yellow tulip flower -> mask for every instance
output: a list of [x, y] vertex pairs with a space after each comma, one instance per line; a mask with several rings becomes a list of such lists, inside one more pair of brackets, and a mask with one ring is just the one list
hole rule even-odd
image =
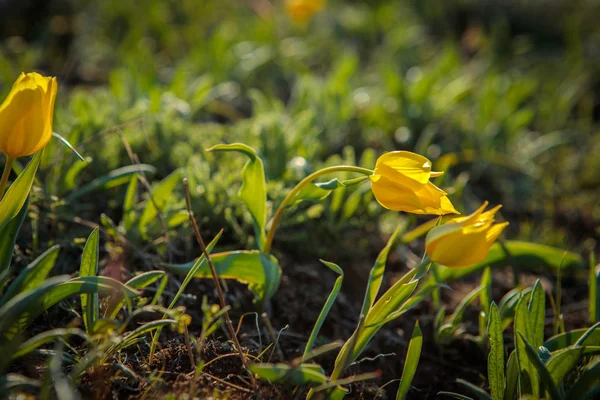
[[444, 192], [428, 180], [431, 178], [439, 176], [443, 173], [431, 171], [431, 162], [423, 156], [407, 151], [396, 151], [386, 153], [378, 158], [374, 172], [370, 177], [373, 192], [378, 202], [384, 207], [388, 209], [418, 214], [429, 214], [440, 215], [458, 213]]
[[57, 91], [57, 82], [55, 77], [45, 77], [37, 73], [22, 73], [13, 85], [12, 89], [0, 107], [0, 148], [8, 157], [13, 158], [30, 155], [39, 151], [48, 143], [52, 135], [52, 129], [54, 105]]
[[285, 0], [285, 5], [288, 13], [291, 18], [296, 22], [300, 23], [304, 23], [309, 20], [312, 16], [323, 8], [325, 4], [325, 0]]
[[433, 228], [426, 237], [426, 250], [431, 260], [448, 267], [465, 267], [483, 261], [487, 256], [492, 245], [508, 224], [508, 222], [494, 224], [495, 215], [502, 205], [499, 205], [488, 211], [484, 211], [488, 204], [487, 200], [480, 208], [468, 216], [456, 218], [446, 224]]

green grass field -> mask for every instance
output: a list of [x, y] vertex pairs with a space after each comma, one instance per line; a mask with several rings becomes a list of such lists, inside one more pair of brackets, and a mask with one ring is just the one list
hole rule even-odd
[[[57, 134], [40, 153], [16, 159], [9, 177], [11, 185], [0, 206], [0, 398], [85, 399], [340, 399], [522, 399], [585, 399], [600, 395], [600, 267], [596, 264], [600, 223], [600, 7], [593, 1], [480, 2], [468, 0], [329, 0], [302, 21], [280, 0], [29, 0], [0, 2], [0, 101], [7, 96], [20, 73], [36, 71], [59, 80], [52, 128]], [[510, 222], [484, 260], [456, 268], [445, 267], [425, 253], [428, 231], [451, 220], [383, 208], [368, 177], [381, 155], [398, 149], [424, 155], [443, 176], [430, 178], [465, 216], [485, 202], [502, 206], [495, 220]], [[314, 182], [288, 194], [301, 180], [318, 175]], [[5, 126], [0, 108], [0, 147]]]

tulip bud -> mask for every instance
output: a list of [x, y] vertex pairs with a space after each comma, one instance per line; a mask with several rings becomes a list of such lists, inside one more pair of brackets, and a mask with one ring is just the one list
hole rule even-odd
[[450, 222], [432, 229], [426, 237], [426, 250], [431, 260], [448, 267], [466, 267], [485, 260], [492, 245], [509, 222], [494, 224], [494, 217], [501, 206], [496, 207], [486, 212], [482, 212], [489, 203], [485, 202], [480, 208], [468, 216], [456, 218]]
[[458, 213], [444, 192], [428, 180], [432, 177], [440, 176], [442, 172], [431, 172], [431, 162], [423, 156], [407, 151], [395, 151], [386, 153], [378, 158], [374, 172], [370, 177], [373, 193], [378, 202], [384, 207], [392, 210], [401, 211], [417, 214], [429, 214], [440, 215]]
[[37, 73], [22, 73], [14, 84], [10, 92], [0, 107], [0, 149], [9, 157], [13, 158], [31, 155], [42, 149], [49, 141], [52, 135], [52, 129], [54, 105], [57, 91], [57, 82], [55, 77], [44, 77]]

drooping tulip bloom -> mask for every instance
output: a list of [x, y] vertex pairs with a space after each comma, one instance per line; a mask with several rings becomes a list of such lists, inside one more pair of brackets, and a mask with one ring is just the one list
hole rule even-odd
[[325, 4], [325, 0], [285, 0], [285, 5], [290, 18], [296, 22], [300, 23], [304, 23], [309, 20], [312, 16], [323, 8]]
[[495, 224], [495, 215], [502, 205], [499, 205], [488, 211], [484, 212], [489, 202], [484, 202], [484, 204], [469, 216], [456, 218], [450, 222], [432, 229], [426, 237], [426, 250], [431, 260], [448, 267], [465, 267], [485, 260], [492, 245], [508, 224], [508, 222], [499, 223]]
[[57, 82], [55, 77], [45, 77], [37, 73], [22, 73], [16, 81], [8, 95], [0, 107], [0, 148], [8, 157], [15, 158], [30, 155], [39, 151], [48, 143], [52, 135], [52, 129], [54, 106], [57, 90]]
[[388, 209], [418, 214], [429, 214], [440, 215], [458, 213], [444, 192], [428, 180], [431, 178], [439, 176], [443, 173], [431, 171], [431, 162], [423, 156], [407, 151], [396, 151], [386, 153], [378, 158], [374, 172], [370, 177], [373, 192], [378, 202], [384, 207]]

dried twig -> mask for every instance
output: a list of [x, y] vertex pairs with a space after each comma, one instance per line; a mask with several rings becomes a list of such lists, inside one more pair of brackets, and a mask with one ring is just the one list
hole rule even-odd
[[189, 218], [193, 228], [196, 239], [199, 244], [211, 271], [213, 280], [216, 287], [221, 307], [224, 311], [223, 315], [224, 315], [227, 327], [240, 357], [243, 366], [250, 376], [253, 387], [256, 387], [256, 381], [253, 374], [248, 369], [247, 361], [237, 336], [230, 317], [225, 299], [218, 275], [208, 252], [204, 241], [202, 237], [191, 207], [191, 199], [187, 179], [183, 179], [187, 207]]

